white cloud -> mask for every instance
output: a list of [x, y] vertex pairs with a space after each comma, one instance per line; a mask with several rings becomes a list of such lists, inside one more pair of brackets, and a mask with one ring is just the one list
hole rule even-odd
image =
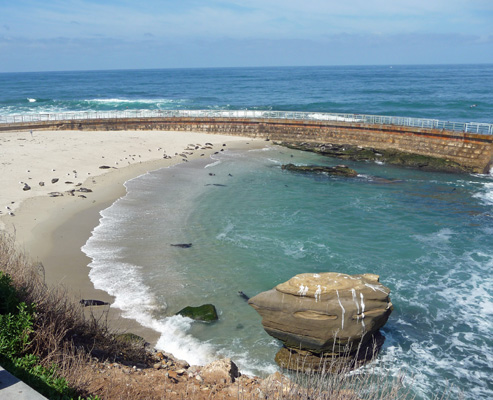
[[[204, 1], [183, 0], [178, 2], [150, 0], [137, 3], [126, 0], [115, 0], [102, 3], [83, 0], [47, 0], [43, 2], [31, 0], [18, 0], [4, 5], [0, 5], [0, 14], [9, 15], [9, 24], [14, 32], [29, 37], [54, 37], [62, 35], [72, 37], [84, 37], [96, 34], [130, 39], [150, 32], [157, 37], [192, 37], [196, 36], [244, 38], [318, 38], [339, 33], [384, 34], [413, 33], [465, 33], [488, 35], [492, 33], [493, 1], [489, 0], [337, 0], [251, 0], [246, 3], [242, 0]], [[77, 20], [77, 24], [69, 23]]]

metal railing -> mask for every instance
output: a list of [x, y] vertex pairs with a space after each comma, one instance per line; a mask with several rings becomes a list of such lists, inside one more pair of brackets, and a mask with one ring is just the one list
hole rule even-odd
[[372, 115], [335, 113], [311, 112], [281, 111], [241, 110], [126, 110], [122, 111], [91, 111], [13, 115], [0, 115], [0, 124], [9, 124], [45, 121], [61, 121], [103, 119], [155, 118], [164, 117], [219, 118], [281, 119], [287, 119], [317, 121], [333, 121], [380, 125], [393, 125], [411, 127], [426, 128], [462, 132], [493, 135], [493, 124], [470, 122], [469, 123], [444, 121], [429, 119]]

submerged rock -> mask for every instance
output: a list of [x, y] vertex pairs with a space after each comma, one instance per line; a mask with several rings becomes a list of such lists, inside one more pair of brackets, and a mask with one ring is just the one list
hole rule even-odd
[[363, 161], [371, 161], [388, 164], [402, 166], [429, 171], [439, 171], [459, 173], [470, 173], [475, 172], [468, 167], [448, 159], [429, 156], [405, 152], [394, 149], [377, 149], [369, 147], [364, 147], [347, 144], [319, 143], [299, 143], [278, 142], [277, 144], [293, 149], [312, 152], [325, 156], [334, 157], [346, 160]]
[[208, 322], [209, 321], [213, 321], [218, 320], [217, 312], [215, 306], [211, 304], [207, 304], [196, 307], [189, 306], [184, 308], [177, 313], [177, 315], [181, 315], [185, 317], [188, 317], [195, 320], [204, 321]]
[[268, 291], [263, 292], [247, 301], [262, 317], [262, 325], [268, 334], [282, 341], [288, 352], [281, 350], [275, 361], [290, 369], [294, 364], [287, 364], [281, 360], [293, 359], [292, 363], [303, 364], [298, 358], [309, 359], [313, 356], [317, 361], [310, 360], [311, 368], [320, 361], [321, 357], [331, 356], [336, 357], [352, 355], [363, 346], [371, 345], [375, 334], [386, 322], [392, 310], [392, 304], [389, 297], [390, 290], [379, 282], [379, 277], [373, 274], [351, 275], [330, 272], [318, 274], [300, 274]]
[[305, 173], [326, 173], [330, 175], [342, 176], [349, 177], [354, 177], [358, 175], [356, 171], [344, 165], [338, 165], [333, 167], [325, 166], [318, 166], [314, 165], [304, 166], [299, 166], [292, 164], [287, 164], [280, 167], [284, 170]]

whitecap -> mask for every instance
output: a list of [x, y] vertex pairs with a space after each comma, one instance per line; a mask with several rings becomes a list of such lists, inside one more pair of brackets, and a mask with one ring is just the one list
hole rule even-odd
[[216, 166], [222, 163], [222, 161], [221, 160], [217, 160], [204, 166], [204, 170], [206, 168], [211, 168]]
[[484, 205], [493, 205], [493, 182], [486, 182], [488, 183], [484, 183], [482, 190], [480, 192], [473, 194], [473, 197], [480, 199]]

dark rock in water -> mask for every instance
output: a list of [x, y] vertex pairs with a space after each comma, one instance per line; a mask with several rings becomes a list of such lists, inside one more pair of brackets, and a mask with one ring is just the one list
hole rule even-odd
[[186, 243], [182, 244], [171, 244], [171, 246], [176, 247], [184, 248], [188, 248], [192, 247], [192, 243]]
[[281, 169], [295, 172], [308, 173], [326, 173], [332, 175], [350, 177], [354, 177], [358, 175], [356, 171], [344, 165], [339, 165], [334, 167], [322, 166], [311, 165], [307, 166], [298, 166], [290, 163], [288, 164], [282, 165]]
[[214, 305], [210, 304], [207, 304], [196, 307], [189, 306], [184, 308], [177, 313], [177, 315], [181, 315], [185, 317], [188, 317], [195, 320], [204, 321], [213, 321], [218, 319], [217, 311]]
[[80, 299], [80, 305], [81, 303], [84, 307], [91, 306], [98, 306], [109, 305], [109, 303], [103, 301], [90, 299], [82, 299], [81, 301]]
[[245, 292], [240, 291], [239, 290], [238, 295], [241, 297], [245, 300], [247, 301], [251, 298], [244, 293]]
[[51, 180], [52, 185], [53, 184], [59, 181], [59, 179], [58, 178], [54, 178], [52, 179]]
[[439, 171], [459, 173], [472, 172], [467, 166], [463, 166], [451, 160], [399, 151], [394, 149], [377, 149], [346, 144], [318, 143], [295, 143], [279, 142], [278, 144], [293, 149], [312, 152], [325, 156], [334, 157], [346, 160], [379, 162], [387, 164], [404, 166], [429, 171]]
[[372, 360], [380, 350], [386, 338], [377, 330], [365, 343], [361, 345], [355, 353], [343, 351], [339, 353], [337, 350], [319, 354], [306, 350], [291, 348], [284, 346], [276, 353], [275, 358], [276, 363], [283, 369], [296, 370], [302, 370], [307, 372], [324, 370], [331, 373], [346, 372], [359, 367]]

